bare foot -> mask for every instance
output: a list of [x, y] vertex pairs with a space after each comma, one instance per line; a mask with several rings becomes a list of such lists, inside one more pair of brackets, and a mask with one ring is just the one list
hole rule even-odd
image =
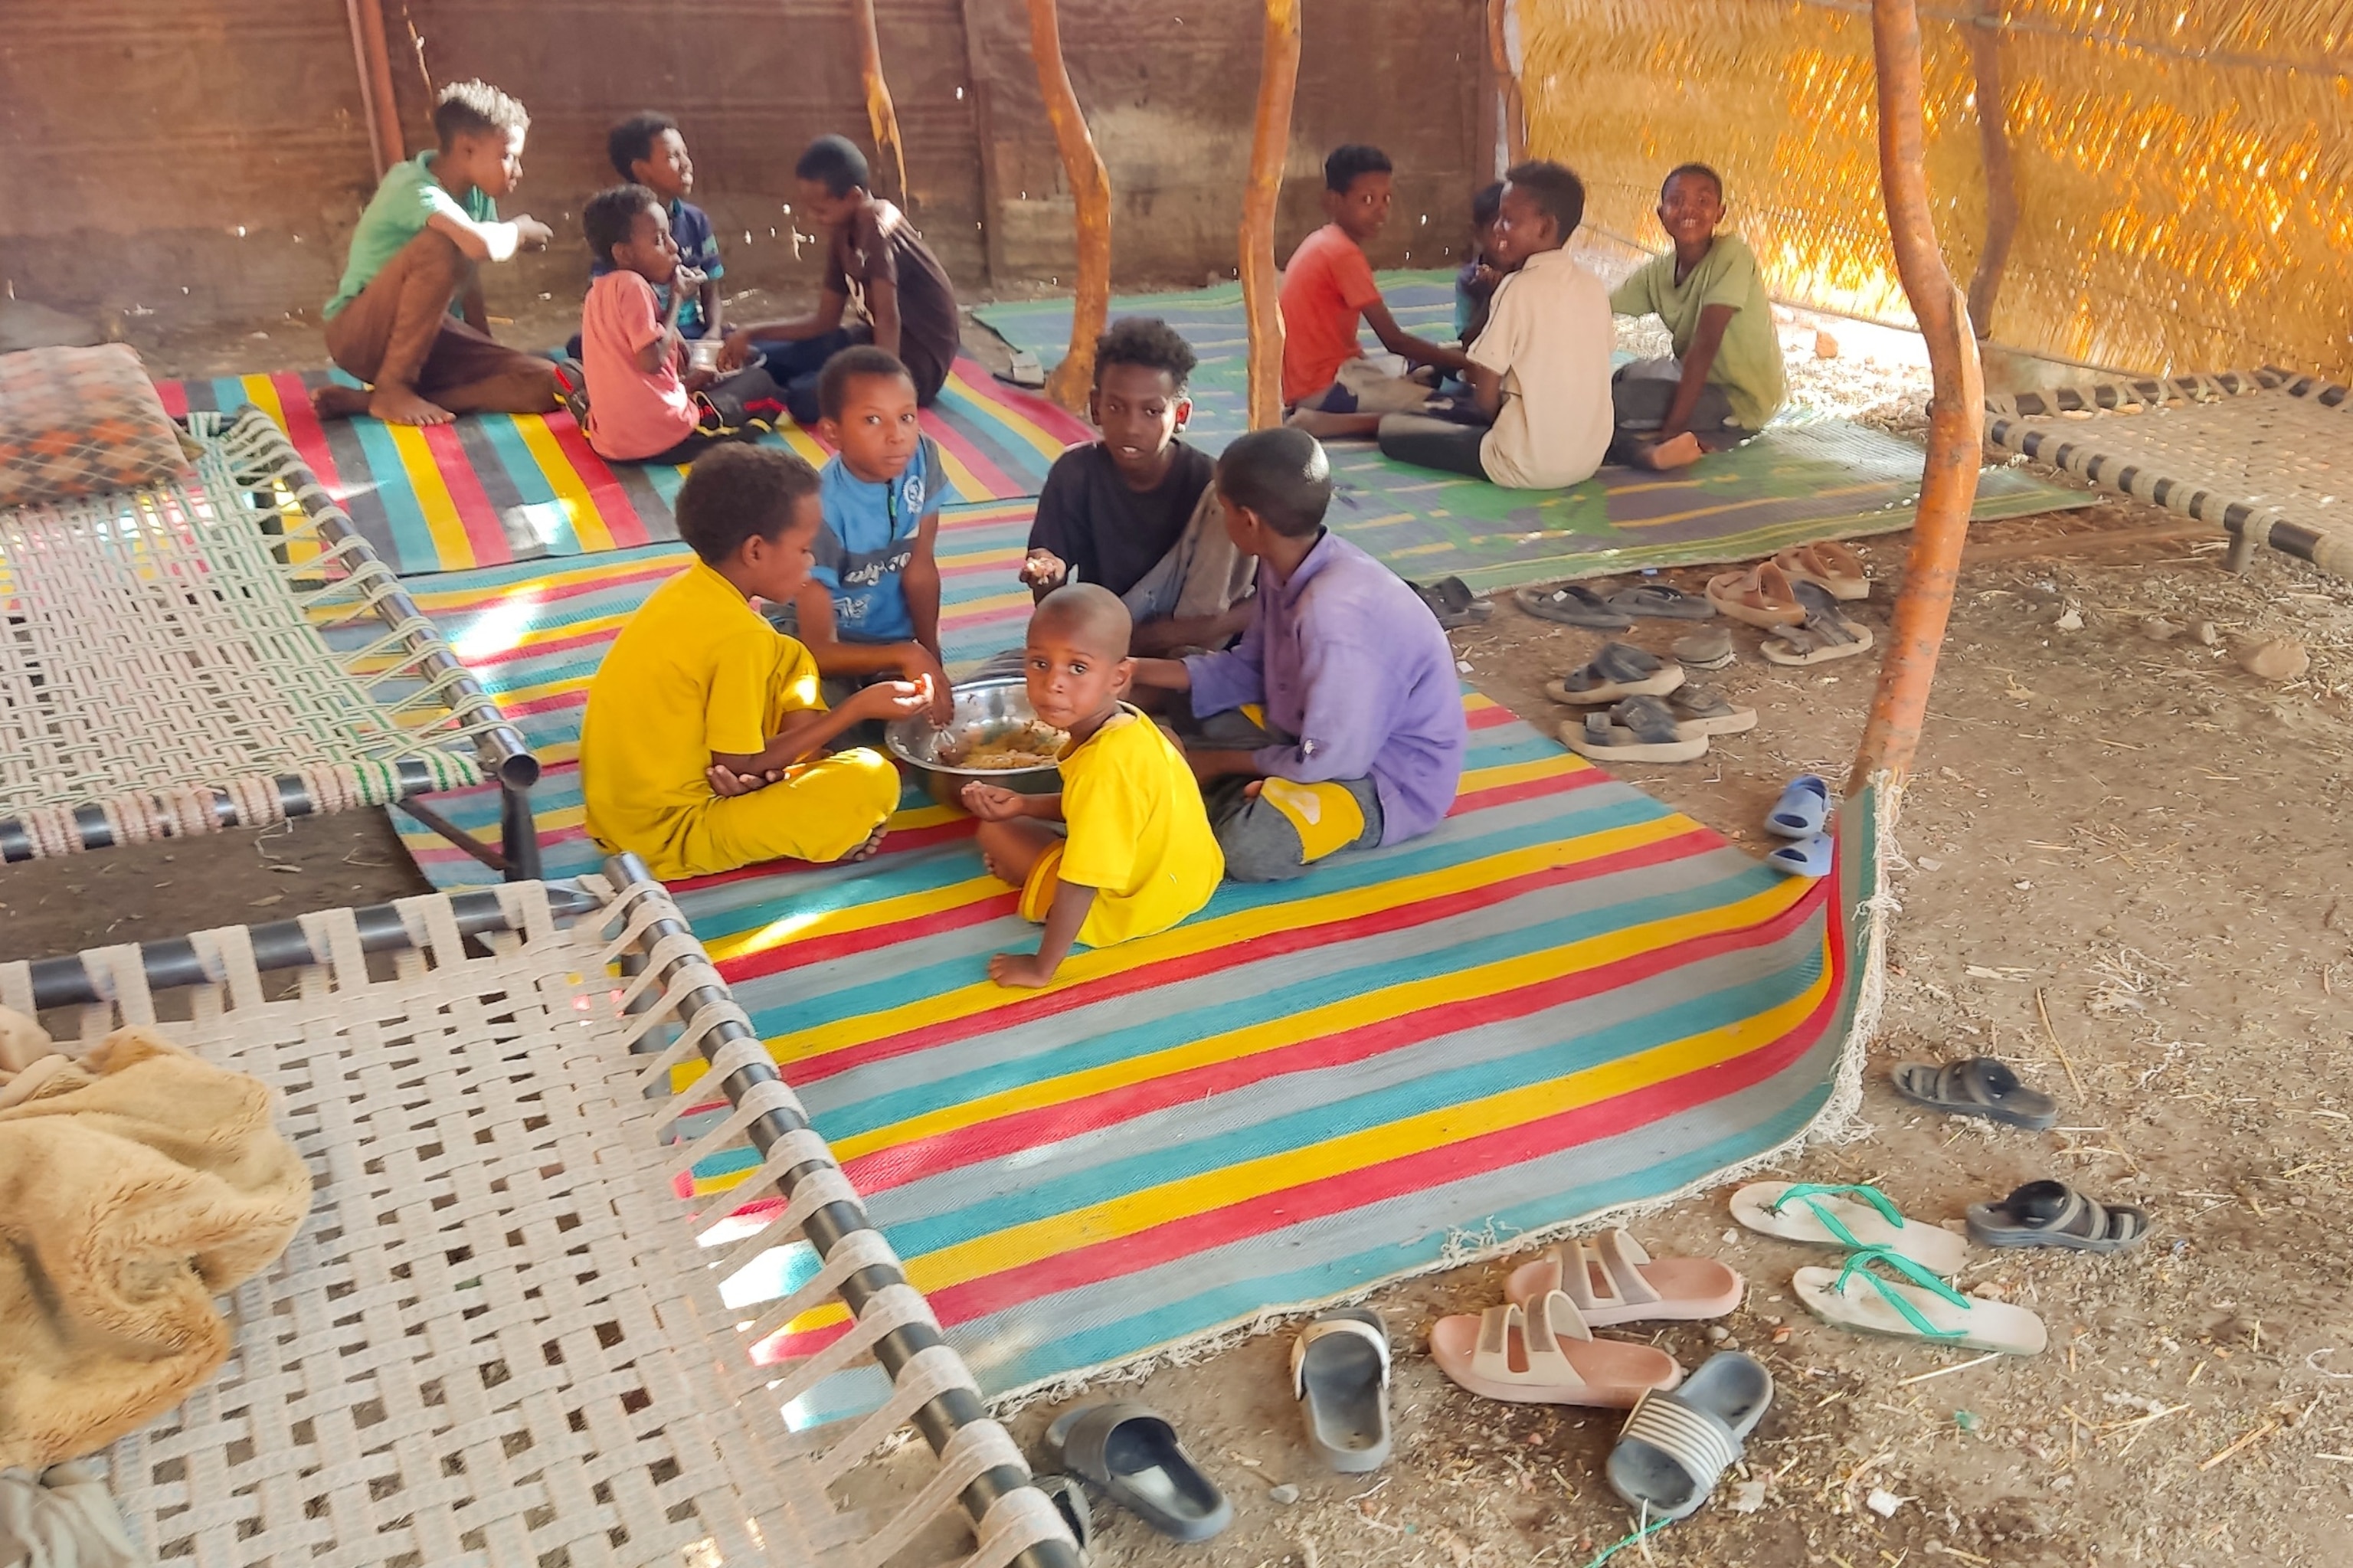
[[1287, 426], [1303, 429], [1321, 440], [1377, 438], [1381, 416], [1375, 414], [1344, 414], [1312, 408], [1299, 408], [1285, 420]]
[[408, 388], [391, 385], [378, 385], [368, 397], [366, 412], [386, 423], [413, 426], [433, 426], [451, 423], [456, 416]]
[[862, 862], [871, 858], [876, 853], [887, 835], [887, 826], [878, 826], [867, 841], [841, 857], [844, 863]]
[[323, 420], [355, 417], [368, 412], [371, 394], [364, 388], [332, 384], [314, 391], [311, 400], [315, 416]]
[[1641, 453], [1641, 465], [1655, 470], [1669, 470], [1690, 465], [1706, 453], [1695, 434], [1684, 432], [1671, 439], [1652, 444]]
[[987, 874], [997, 880], [1012, 885], [1012, 880], [1000, 868], [991, 854], [983, 849], [982, 857], [984, 869]]

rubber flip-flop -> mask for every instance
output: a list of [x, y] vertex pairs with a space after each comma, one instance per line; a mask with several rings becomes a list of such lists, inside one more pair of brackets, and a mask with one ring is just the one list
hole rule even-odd
[[1736, 652], [1729, 632], [1720, 626], [1708, 626], [1676, 640], [1671, 646], [1672, 656], [1688, 669], [1715, 670], [1728, 667], [1736, 661]]
[[1830, 812], [1830, 792], [1826, 779], [1815, 774], [1799, 775], [1789, 783], [1767, 815], [1766, 825], [1769, 832], [1787, 838], [1809, 838], [1823, 832]]
[[1078, 1407], [1057, 1417], [1046, 1435], [1046, 1446], [1059, 1466], [1085, 1478], [1154, 1528], [1179, 1541], [1197, 1542], [1211, 1539], [1232, 1522], [1231, 1504], [1186, 1452], [1167, 1419], [1140, 1404], [1111, 1402]]
[[1807, 615], [1785, 573], [1768, 560], [1746, 570], [1725, 572], [1708, 580], [1704, 593], [1718, 613], [1749, 624], [1770, 629], [1802, 624]]
[[1390, 1356], [1387, 1324], [1378, 1312], [1369, 1308], [1343, 1308], [1324, 1313], [1308, 1324], [1293, 1342], [1292, 1377], [1310, 1445], [1337, 1471], [1358, 1474], [1377, 1468], [1388, 1458], [1392, 1442], [1387, 1395], [1390, 1379]]
[[1830, 874], [1835, 863], [1834, 841], [1828, 833], [1819, 833], [1809, 838], [1778, 846], [1766, 854], [1765, 863], [1774, 870], [1791, 876], [1820, 878]]
[[1587, 664], [1546, 684], [1546, 693], [1553, 701], [1572, 705], [1600, 705], [1640, 695], [1661, 695], [1683, 684], [1687, 677], [1681, 666], [1630, 644], [1613, 641], [1605, 643]]
[[[1853, 1253], [1841, 1268], [1807, 1267], [1795, 1270], [1791, 1287], [1802, 1304], [1827, 1322], [1861, 1332], [1947, 1345], [1959, 1349], [2024, 1355], [2038, 1354], [2047, 1347], [2047, 1330], [2038, 1316], [2021, 1308], [2003, 1302], [1964, 1296], [1911, 1258], [1885, 1248], [1868, 1248]], [[1890, 1281], [1871, 1270], [1886, 1267], [1903, 1277]]]
[[1567, 584], [1550, 588], [1521, 588], [1514, 590], [1514, 601], [1530, 615], [1566, 624], [1596, 630], [1622, 630], [1631, 627], [1631, 618], [1610, 608], [1599, 593], [1580, 584]]
[[1709, 1498], [1725, 1471], [1738, 1461], [1746, 1443], [1771, 1404], [1775, 1390], [1769, 1372], [1751, 1355], [1736, 1351], [1713, 1354], [1678, 1390], [1647, 1394], [1637, 1404], [1607, 1460], [1606, 1474], [1613, 1489], [1647, 1520], [1679, 1520], [1696, 1511]]
[[1611, 595], [1607, 602], [1609, 608], [1634, 618], [1698, 620], [1714, 619], [1716, 608], [1704, 598], [1667, 584], [1641, 584]]
[[1794, 583], [1803, 581], [1817, 583], [1840, 600], [1861, 600], [1869, 597], [1871, 584], [1866, 567], [1853, 551], [1836, 542], [1826, 541], [1778, 552], [1771, 558]]
[[1782, 1239], [1849, 1249], [1881, 1247], [1901, 1252], [1937, 1274], [1954, 1275], [1968, 1262], [1968, 1245], [1962, 1236], [1922, 1222], [1906, 1219], [1884, 1194], [1868, 1185], [1829, 1185], [1764, 1181], [1746, 1184], [1731, 1195], [1731, 1214], [1749, 1229]]
[[2000, 1202], [1971, 1204], [1966, 1212], [1970, 1237], [1985, 1245], [2002, 1248], [2051, 1247], [2104, 1255], [2124, 1251], [2141, 1243], [2149, 1230], [2149, 1219], [2142, 1209], [2127, 1205], [2109, 1207], [2087, 1198], [2057, 1180], [2042, 1180], [2021, 1185]]
[[1870, 628], [1845, 616], [1830, 590], [1809, 579], [1793, 583], [1793, 591], [1805, 612], [1802, 625], [1775, 627], [1760, 645], [1760, 652], [1768, 662], [1786, 666], [1804, 666], [1857, 656], [1872, 649], [1874, 640]]
[[1487, 620], [1492, 615], [1493, 606], [1473, 595], [1459, 577], [1450, 577], [1427, 584], [1409, 580], [1408, 585], [1430, 609], [1443, 630], [1452, 630]]
[[1907, 1063], [1897, 1065], [1891, 1075], [1894, 1089], [1905, 1097], [1948, 1113], [1980, 1117], [2008, 1125], [2037, 1131], [2056, 1126], [2060, 1111], [2052, 1097], [2024, 1086], [2010, 1067], [1992, 1058], [1973, 1058], [1956, 1064]]
[[1687, 735], [1658, 697], [1641, 696], [1626, 699], [1606, 713], [1588, 713], [1582, 720], [1561, 724], [1558, 734], [1565, 747], [1592, 761], [1631, 763], [1672, 763], [1693, 761], [1705, 755], [1710, 746], [1707, 734]]
[[1682, 1379], [1682, 1369], [1667, 1352], [1649, 1345], [1595, 1340], [1568, 1297], [1556, 1291], [1526, 1308], [1508, 1303], [1479, 1314], [1441, 1317], [1430, 1330], [1430, 1357], [1450, 1379], [1472, 1393], [1500, 1401], [1630, 1408], [1646, 1392], [1673, 1388]]
[[1082, 1563], [1091, 1551], [1092, 1542], [1092, 1511], [1082, 1485], [1076, 1478], [1062, 1474], [1047, 1474], [1034, 1477], [1031, 1484], [1053, 1503], [1076, 1542]]
[[1556, 1245], [1535, 1261], [1514, 1269], [1506, 1280], [1505, 1296], [1524, 1308], [1557, 1289], [1569, 1298], [1589, 1328], [1638, 1320], [1702, 1320], [1736, 1310], [1746, 1289], [1741, 1275], [1718, 1260], [1704, 1258], [1651, 1258], [1626, 1230], [1616, 1229], [1594, 1237], [1574, 1237]]
[[1718, 736], [1745, 733], [1755, 728], [1758, 717], [1754, 708], [1736, 705], [1711, 685], [1688, 682], [1668, 694], [1665, 700], [1683, 734]]

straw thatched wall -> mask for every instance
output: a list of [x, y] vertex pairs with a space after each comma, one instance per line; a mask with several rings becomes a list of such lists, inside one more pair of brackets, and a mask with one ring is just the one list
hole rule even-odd
[[[2348, 379], [2353, 360], [2353, 5], [2333, 0], [1989, 0], [1924, 5], [1929, 169], [1941, 237], [1957, 278], [1969, 277], [1984, 242], [1990, 202], [1976, 92], [1981, 69], [1999, 70], [2019, 214], [2016, 238], [1985, 333], [2006, 344], [2147, 373], [2274, 363]], [[1755, 245], [1778, 296], [1892, 320], [1906, 320], [1888, 247], [1878, 186], [1868, 5], [1857, 0], [1515, 0], [1531, 151], [1577, 166], [1591, 188], [1590, 222], [1654, 249], [1663, 242], [1651, 215], [1659, 175], [1682, 160], [1711, 162], [1725, 174], [1736, 225]]]

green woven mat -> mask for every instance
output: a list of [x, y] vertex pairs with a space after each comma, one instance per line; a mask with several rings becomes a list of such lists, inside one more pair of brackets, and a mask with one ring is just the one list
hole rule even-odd
[[[1342, 491], [1330, 517], [1337, 530], [1405, 576], [1426, 578], [1455, 574], [1478, 591], [1652, 567], [1746, 560], [1806, 542], [1859, 537], [1909, 528], [1924, 456], [1916, 444], [1849, 421], [1817, 418], [1778, 424], [1756, 440], [1672, 475], [1609, 467], [1586, 482], [1559, 492], [1514, 491], [1390, 461], [1364, 443], [1334, 443], [1330, 451]], [[1238, 284], [1196, 291], [1115, 298], [1112, 314], [1157, 314], [1185, 334], [1201, 359], [1192, 385], [1196, 411], [1186, 439], [1213, 452], [1246, 428], [1245, 329]], [[2094, 496], [1998, 466], [1982, 472], [1974, 517], [1985, 520], [2088, 505]], [[985, 306], [976, 314], [1050, 367], [1068, 344], [1070, 302], [1054, 300]], [[1400, 323], [1424, 335], [1444, 335], [1451, 323], [1451, 273], [1383, 273], [1382, 289]]]

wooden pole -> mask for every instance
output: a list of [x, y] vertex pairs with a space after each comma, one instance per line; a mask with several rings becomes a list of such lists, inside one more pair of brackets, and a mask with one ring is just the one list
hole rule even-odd
[[1507, 167], [1520, 163], [1525, 156], [1525, 103], [1510, 58], [1506, 28], [1507, 10], [1512, 0], [1488, 0], [1487, 19], [1492, 68], [1502, 90], [1501, 111]]
[[1975, 93], [1988, 204], [1986, 237], [1968, 294], [1969, 315], [1978, 337], [1991, 335], [1994, 309], [2021, 215], [2006, 111], [2006, 87], [2002, 70], [2000, 12], [2004, 0], [1979, 0], [1978, 18], [1967, 28], [1973, 69]]
[[1273, 242], [1301, 48], [1299, 0], [1267, 0], [1261, 83], [1240, 235], [1240, 270], [1249, 329], [1248, 368], [1249, 425], [1254, 430], [1281, 423], [1283, 328], [1279, 310]]
[[907, 184], [903, 146], [892, 97], [884, 76], [873, 0], [853, 0], [853, 19], [859, 33], [861, 80], [871, 132], [877, 150], [891, 158], [897, 180], [894, 194], [902, 209], [913, 206]]
[[1056, 0], [1027, 0], [1032, 50], [1045, 107], [1074, 202], [1078, 270], [1075, 281], [1071, 336], [1067, 352], [1047, 380], [1045, 390], [1054, 402], [1073, 411], [1084, 411], [1092, 381], [1095, 344], [1106, 325], [1110, 284], [1111, 242], [1111, 190], [1107, 174], [1067, 73], [1060, 44]]
[[1898, 272], [1929, 353], [1933, 381], [1929, 438], [1912, 543], [1874, 699], [1848, 786], [1851, 794], [1879, 778], [1890, 785], [1889, 810], [1915, 754], [1940, 647], [1945, 635], [1978, 482], [1983, 428], [1982, 376], [1967, 308], [1947, 269], [1935, 229], [1926, 181], [1921, 40], [1915, 0], [1872, 0], [1883, 189]]
[[369, 133], [378, 179], [406, 157], [406, 144], [400, 127], [388, 53], [388, 45], [380, 0], [347, 0], [347, 16], [353, 36], [364, 109], [369, 117]]

